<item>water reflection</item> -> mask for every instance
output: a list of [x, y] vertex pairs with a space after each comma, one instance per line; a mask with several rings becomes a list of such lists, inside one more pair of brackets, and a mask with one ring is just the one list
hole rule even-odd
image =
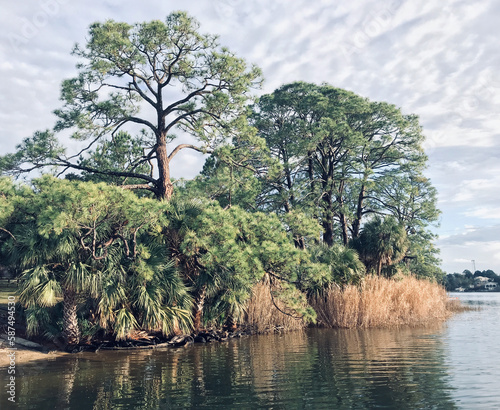
[[18, 399], [21, 407], [28, 409], [46, 408], [95, 409], [220, 408], [398, 408], [455, 408], [445, 360], [445, 353], [441, 337], [442, 327], [427, 329], [374, 330], [367, 331], [314, 329], [283, 335], [271, 335], [234, 340], [221, 344], [198, 345], [185, 349], [132, 352], [103, 352], [59, 359], [51, 362], [22, 366]]
[[463, 408], [500, 409], [500, 393], [498, 387], [498, 382], [500, 374], [500, 356], [496, 354], [498, 342], [500, 338], [500, 328], [498, 324], [500, 320], [500, 293], [481, 293], [465, 293], [451, 295], [459, 298], [470, 306], [479, 307], [479, 310], [473, 310], [457, 316], [450, 321], [443, 337], [448, 342], [446, 362], [450, 368], [451, 382], [456, 389], [454, 396], [456, 402]]
[[[318, 360], [321, 367], [317, 373], [320, 377], [320, 382], [336, 391], [337, 405], [347, 408], [371, 408], [380, 406], [388, 408], [455, 408], [451, 396], [447, 373], [443, 360], [444, 356], [443, 346], [436, 334], [440, 332], [440, 328], [426, 329], [380, 330], [362, 331], [358, 330], [334, 331], [335, 338], [324, 331], [322, 336], [316, 338], [319, 350], [328, 353], [323, 355], [331, 360]], [[328, 374], [334, 374], [336, 379], [333, 384]]]

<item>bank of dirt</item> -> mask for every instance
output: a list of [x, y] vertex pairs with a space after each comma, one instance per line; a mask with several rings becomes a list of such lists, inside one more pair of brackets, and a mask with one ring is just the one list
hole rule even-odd
[[0, 349], [0, 367], [9, 367], [11, 364], [11, 358], [13, 358], [13, 362], [15, 363], [16, 367], [20, 365], [34, 361], [41, 360], [53, 360], [59, 357], [64, 356], [69, 354], [61, 351], [50, 351], [46, 353], [22, 347], [18, 347], [15, 351], [15, 358], [9, 355], [14, 351], [1, 346]]

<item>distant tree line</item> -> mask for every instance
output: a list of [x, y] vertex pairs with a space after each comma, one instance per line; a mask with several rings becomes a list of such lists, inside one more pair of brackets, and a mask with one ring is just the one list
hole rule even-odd
[[483, 277], [487, 278], [496, 283], [500, 286], [500, 276], [490, 269], [481, 271], [478, 270], [473, 273], [469, 270], [465, 270], [461, 273], [447, 274], [444, 278], [443, 282], [445, 287], [447, 291], [453, 291], [459, 288], [462, 288], [468, 291], [474, 290], [475, 286], [475, 279], [478, 277]]

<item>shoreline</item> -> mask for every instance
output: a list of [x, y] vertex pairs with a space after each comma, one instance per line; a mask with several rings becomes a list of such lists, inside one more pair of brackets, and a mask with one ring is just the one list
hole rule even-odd
[[[147, 350], [166, 349], [186, 348], [194, 344], [209, 344], [227, 341], [228, 339], [239, 338], [245, 336], [254, 336], [263, 334], [278, 333], [291, 333], [297, 330], [295, 329], [286, 330], [278, 328], [265, 332], [245, 332], [238, 336], [219, 338], [204, 342], [194, 341], [193, 335], [181, 335], [172, 337], [168, 342], [164, 342], [157, 345], [142, 346], [138, 345], [126, 347], [122, 346], [112, 346], [100, 347], [96, 350], [88, 349], [84, 349], [77, 351], [69, 352], [52, 348], [51, 350], [46, 346], [40, 346], [45, 350], [30, 348], [21, 345], [17, 345], [15, 351], [15, 365], [33, 363], [40, 361], [53, 361], [60, 357], [69, 357], [79, 353], [95, 353], [105, 351], [128, 351], [132, 352], [147, 349]], [[432, 322], [419, 323], [414, 326], [409, 324], [401, 326], [394, 326], [394, 328], [409, 327], [407, 328], [422, 327], [427, 327], [435, 323], [443, 323], [453, 315], [471, 309], [466, 307], [453, 304], [455, 308], [449, 309], [449, 315], [446, 319], [440, 318]], [[5, 347], [4, 340], [0, 339], [0, 368], [8, 368], [11, 361], [9, 354], [13, 351], [11, 348]], [[388, 329], [385, 327], [373, 327], [369, 328], [357, 327], [357, 329], [364, 330], [380, 328]], [[328, 328], [328, 326], [316, 326], [316, 328]], [[180, 338], [184, 339], [176, 343], [176, 338]]]
[[[310, 298], [309, 302], [318, 314], [315, 327], [362, 329], [383, 327], [419, 327], [445, 321], [455, 314], [471, 309], [455, 298], [450, 298], [448, 293], [439, 285], [410, 277], [397, 281], [369, 276], [362, 287], [348, 286], [343, 289], [332, 289], [325, 291], [321, 297]], [[25, 329], [18, 327], [14, 346], [9, 347], [6, 335], [0, 335], [0, 367], [10, 367], [10, 353], [15, 352], [15, 363], [25, 363], [40, 360], [50, 360], [80, 352], [96, 352], [102, 350], [133, 350], [189, 347], [193, 344], [204, 344], [263, 333], [281, 333], [295, 330], [295, 327], [288, 326], [280, 315], [268, 317], [261, 309], [254, 312], [255, 319], [248, 318], [243, 326], [232, 328], [208, 328], [192, 333], [168, 336], [140, 331], [135, 332], [129, 339], [121, 341], [102, 339], [86, 342], [63, 350], [63, 346], [37, 338], [40, 344], [24, 339]], [[255, 306], [271, 308], [269, 300], [261, 298], [252, 302]], [[268, 296], [267, 292], [256, 292], [256, 296], [262, 293]]]
[[[22, 347], [18, 347], [15, 351], [16, 353], [14, 361], [16, 366], [22, 364], [30, 363], [35, 362], [41, 360], [48, 361], [55, 360], [56, 358], [70, 355], [71, 354], [61, 351], [57, 350], [53, 350], [46, 353], [31, 349]], [[0, 350], [0, 368], [8, 368], [11, 362], [9, 355], [13, 349], [1, 347]]]

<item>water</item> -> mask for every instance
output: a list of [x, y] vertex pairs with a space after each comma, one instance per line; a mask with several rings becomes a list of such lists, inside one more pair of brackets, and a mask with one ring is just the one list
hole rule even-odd
[[310, 408], [341, 409], [371, 409], [376, 408], [399, 409], [500, 409], [500, 358], [496, 349], [500, 334], [500, 293], [466, 293], [450, 295], [461, 298], [465, 303], [480, 306], [481, 310], [462, 313], [445, 323], [428, 328], [388, 330], [343, 330], [311, 329], [306, 332], [250, 337], [217, 344], [197, 345], [187, 348], [151, 351], [89, 353], [28, 364], [18, 365], [17, 408], [30, 409], [164, 409], [172, 408], [241, 409], [267, 408], [280, 409]]

